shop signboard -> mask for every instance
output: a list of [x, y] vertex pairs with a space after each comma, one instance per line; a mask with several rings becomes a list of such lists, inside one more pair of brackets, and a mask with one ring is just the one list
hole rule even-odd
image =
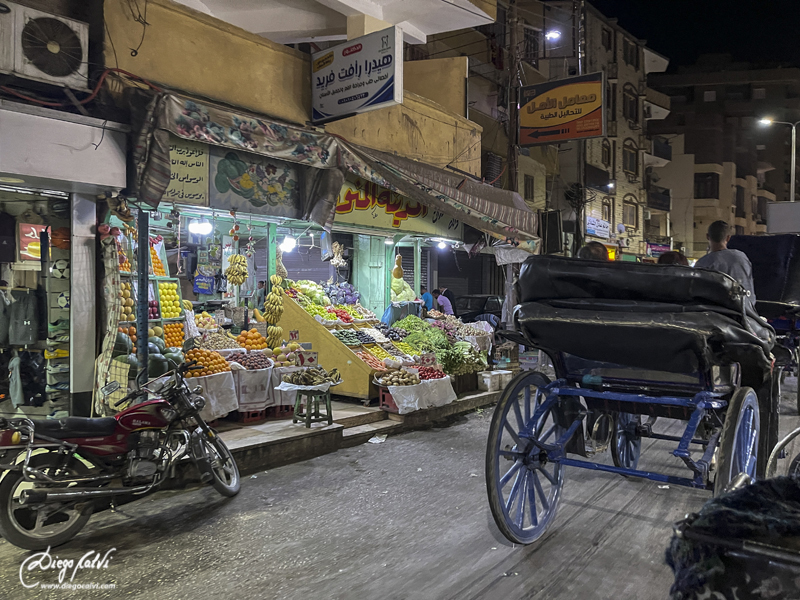
[[41, 224], [18, 223], [19, 242], [18, 246], [19, 250], [19, 259], [22, 261], [40, 261], [41, 257], [40, 234], [49, 226]]
[[413, 233], [460, 240], [463, 234], [463, 225], [460, 221], [370, 182], [356, 178], [353, 182], [345, 180], [337, 200], [335, 218], [335, 224], [345, 224], [362, 225], [375, 228]]
[[664, 244], [659, 244], [647, 243], [647, 256], [658, 257], [665, 253], [671, 251], [671, 246]]
[[209, 145], [186, 140], [170, 135], [170, 160], [171, 180], [163, 196], [164, 200], [180, 203], [207, 206], [208, 202], [209, 180]]
[[586, 234], [605, 239], [608, 239], [610, 235], [610, 223], [606, 221], [589, 216], [586, 217]]
[[605, 127], [603, 95], [604, 86], [602, 73], [594, 73], [565, 79], [551, 81], [521, 88], [521, 105], [519, 117], [520, 129], [519, 137], [521, 146], [531, 146], [571, 140], [605, 136]]
[[299, 366], [312, 367], [318, 365], [318, 353], [311, 351], [297, 351], [297, 362]]
[[403, 33], [398, 27], [391, 27], [312, 54], [312, 121], [318, 123], [346, 117], [359, 113], [397, 104], [403, 104]]

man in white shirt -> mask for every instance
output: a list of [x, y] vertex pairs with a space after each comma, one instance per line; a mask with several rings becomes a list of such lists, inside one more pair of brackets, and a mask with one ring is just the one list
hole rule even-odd
[[711, 251], [696, 262], [695, 267], [714, 270], [728, 274], [742, 285], [749, 293], [748, 299], [754, 308], [756, 300], [754, 288], [751, 263], [746, 254], [738, 250], [728, 249], [727, 245], [731, 237], [730, 226], [724, 221], [719, 220], [712, 223], [708, 228], [707, 237]]

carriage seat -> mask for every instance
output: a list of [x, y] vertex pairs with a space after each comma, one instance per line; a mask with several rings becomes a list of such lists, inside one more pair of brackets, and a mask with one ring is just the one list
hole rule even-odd
[[533, 256], [522, 265], [519, 281], [520, 304], [515, 315], [518, 326], [533, 346], [554, 352], [566, 353], [590, 360], [609, 361], [634, 367], [679, 373], [693, 373], [713, 365], [722, 365], [737, 362], [768, 370], [775, 337], [774, 330], [761, 319], [744, 299], [746, 293], [740, 284], [727, 275], [714, 271], [679, 266], [616, 262], [600, 262], [561, 257]]

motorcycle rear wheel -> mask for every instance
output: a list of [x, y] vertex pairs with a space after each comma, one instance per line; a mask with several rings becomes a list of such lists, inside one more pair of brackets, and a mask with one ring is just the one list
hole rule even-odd
[[239, 493], [241, 480], [237, 464], [232, 454], [225, 444], [215, 433], [212, 437], [202, 436], [201, 441], [210, 467], [208, 471], [212, 478], [211, 483], [215, 490], [225, 497], [232, 497]]
[[[82, 505], [71, 503], [67, 505], [51, 504], [38, 504], [24, 505], [19, 502], [20, 492], [26, 488], [33, 488], [34, 485], [24, 480], [21, 471], [10, 471], [0, 481], [0, 535], [13, 545], [29, 550], [40, 550], [61, 545], [69, 541], [82, 530], [90, 518], [94, 508], [92, 502], [87, 502]], [[78, 459], [70, 458], [65, 468], [59, 469], [64, 457], [54, 452], [36, 455], [31, 458], [30, 466], [42, 470], [51, 477], [71, 477], [85, 475], [89, 470]], [[41, 488], [46, 486], [36, 485]]]

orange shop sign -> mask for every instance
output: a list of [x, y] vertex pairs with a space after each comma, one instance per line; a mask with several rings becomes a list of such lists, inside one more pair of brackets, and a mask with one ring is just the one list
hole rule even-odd
[[463, 227], [460, 221], [373, 183], [358, 178], [353, 181], [345, 181], [338, 196], [335, 212], [335, 223], [362, 225], [381, 229], [426, 234], [453, 239], [461, 239]]
[[594, 73], [521, 88], [521, 105], [519, 117], [520, 129], [520, 145], [526, 146], [603, 136], [605, 132], [604, 104], [603, 91], [603, 73]]

